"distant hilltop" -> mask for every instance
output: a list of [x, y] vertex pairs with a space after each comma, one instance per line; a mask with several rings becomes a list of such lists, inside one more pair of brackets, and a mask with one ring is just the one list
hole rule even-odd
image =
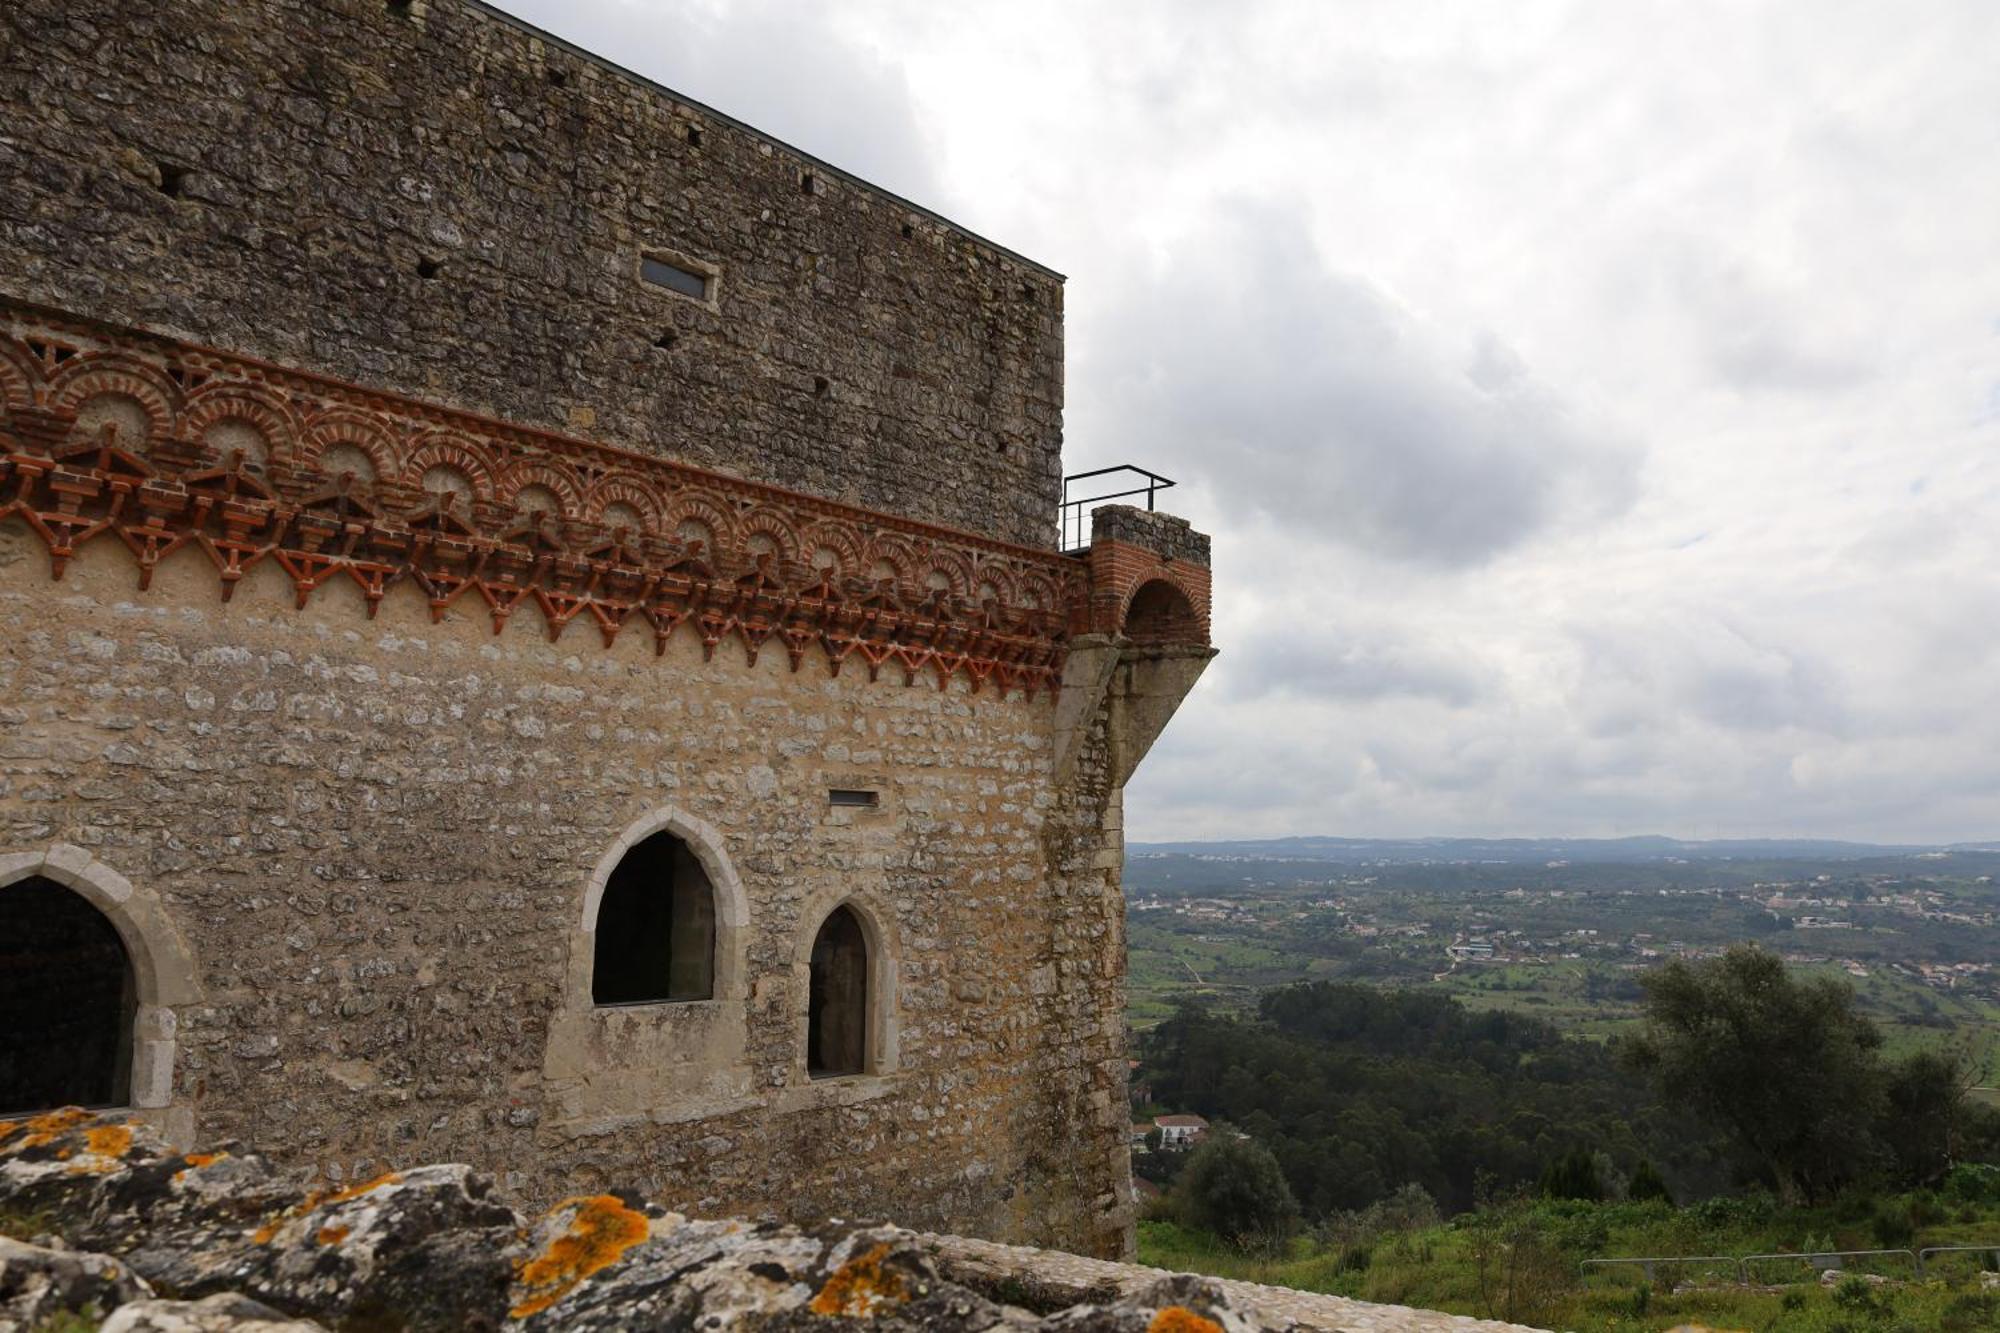
[[1651, 835], [1603, 839], [1528, 838], [1446, 838], [1366, 839], [1318, 836], [1202, 842], [1129, 843], [1128, 856], [1183, 855], [1281, 861], [1316, 861], [1354, 865], [1466, 863], [1545, 864], [1555, 860], [1577, 864], [1625, 864], [1667, 861], [1836, 860], [2000, 852], [2000, 842], [1937, 844], [1889, 844], [1807, 839], [1732, 839], [1692, 841]]

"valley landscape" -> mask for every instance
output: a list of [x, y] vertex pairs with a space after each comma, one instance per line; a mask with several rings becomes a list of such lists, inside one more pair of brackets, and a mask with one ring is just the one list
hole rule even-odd
[[[1136, 1133], [1160, 1113], [1201, 1114], [1219, 1135], [1271, 1150], [1299, 1223], [1284, 1239], [1228, 1243], [1189, 1217], [1193, 1189], [1175, 1184], [1192, 1157], [1142, 1142], [1134, 1151], [1142, 1192], [1162, 1191], [1141, 1227], [1141, 1256], [1159, 1264], [1566, 1328], [1668, 1328], [1696, 1318], [1724, 1327], [1831, 1329], [1993, 1328], [1996, 1254], [1938, 1254], [1925, 1282], [1911, 1281], [1916, 1249], [2000, 1240], [2000, 1166], [2000, 1025], [2000, 849], [1985, 845], [1903, 846], [1796, 841], [1682, 842], [1668, 839], [1387, 841], [1303, 838], [1270, 842], [1133, 844], [1127, 866]], [[1791, 994], [1823, 996], [1862, 1039], [1874, 1083], [1894, 1104], [1929, 1077], [1950, 1105], [1926, 1142], [1891, 1115], [1835, 1148], [1822, 1188], [1786, 1190], [1722, 1117], [1665, 1096], [1634, 1054], [1648, 1040], [1649, 986], [1676, 961], [1707, 977], [1747, 951]], [[1611, 1258], [1786, 1254], [1748, 1275], [1716, 1261], [1646, 1270]], [[1835, 1066], [1799, 1133], [1818, 1134], [1843, 1098]], [[1868, 1249], [1910, 1253], [1811, 1259], [1812, 1252]], [[1797, 1054], [1808, 1067], [1825, 1057], [1802, 1034]], [[1780, 1032], [1772, 1063], [1791, 1054]]]

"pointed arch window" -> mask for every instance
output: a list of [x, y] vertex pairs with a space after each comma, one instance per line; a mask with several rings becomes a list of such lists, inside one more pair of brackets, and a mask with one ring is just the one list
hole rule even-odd
[[709, 1000], [715, 995], [716, 895], [702, 863], [682, 839], [663, 830], [632, 846], [608, 877], [595, 924], [591, 1000], [599, 1006]]
[[133, 965], [116, 928], [95, 906], [63, 885], [37, 875], [0, 886], [0, 1015], [0, 1112], [60, 1107], [124, 1105], [129, 1101], [136, 995]]
[[830, 913], [816, 934], [811, 954], [807, 1024], [807, 1073], [815, 1079], [866, 1073], [869, 1054], [869, 947], [863, 927], [853, 909], [843, 905]]

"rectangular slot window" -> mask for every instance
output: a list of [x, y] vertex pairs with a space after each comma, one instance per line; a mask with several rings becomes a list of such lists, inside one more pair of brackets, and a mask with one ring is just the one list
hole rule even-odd
[[708, 301], [711, 276], [650, 255], [642, 255], [639, 275], [646, 282], [701, 301]]
[[829, 794], [829, 804], [834, 807], [875, 808], [879, 807], [879, 793], [872, 790], [848, 789], [830, 789]]

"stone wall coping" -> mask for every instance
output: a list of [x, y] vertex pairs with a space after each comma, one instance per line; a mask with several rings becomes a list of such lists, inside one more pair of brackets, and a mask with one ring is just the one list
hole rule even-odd
[[[1024, 1286], [1052, 1304], [1072, 1304], [1128, 1297], [1172, 1276], [1168, 1270], [945, 1234], [922, 1234], [918, 1243], [932, 1254], [943, 1277], [977, 1290]], [[1220, 1287], [1234, 1304], [1266, 1327], [1291, 1329], [1298, 1333], [1547, 1333], [1528, 1326], [1229, 1279], [1205, 1278]]]

